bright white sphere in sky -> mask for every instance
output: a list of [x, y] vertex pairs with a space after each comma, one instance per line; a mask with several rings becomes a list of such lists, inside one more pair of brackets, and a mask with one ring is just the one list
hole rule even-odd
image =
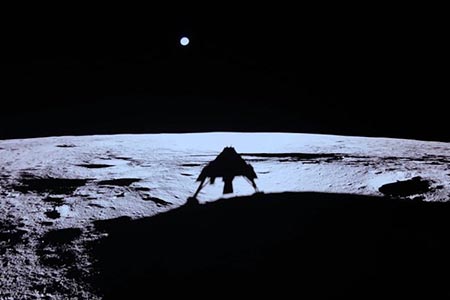
[[180, 43], [182, 46], [186, 46], [188, 45], [190, 41], [189, 42], [189, 38], [185, 37], [183, 37], [180, 39]]

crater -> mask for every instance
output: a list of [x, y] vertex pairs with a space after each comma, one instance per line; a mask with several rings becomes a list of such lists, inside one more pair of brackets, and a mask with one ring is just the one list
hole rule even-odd
[[430, 182], [421, 178], [422, 177], [418, 176], [411, 179], [403, 181], [399, 181], [392, 183], [386, 184], [380, 187], [379, 190], [382, 193], [389, 196], [397, 196], [404, 197], [419, 194], [425, 193], [430, 191]]
[[147, 192], [151, 191], [151, 189], [147, 187], [135, 187], [135, 190], [138, 191]]
[[67, 228], [65, 229], [56, 230], [46, 233], [41, 239], [41, 243], [37, 249], [36, 253], [39, 257], [40, 262], [44, 265], [50, 267], [55, 268], [63, 266], [71, 266], [75, 265], [77, 258], [77, 253], [70, 247], [66, 245], [72, 243], [76, 239], [80, 237], [81, 233], [81, 229], [77, 228]]
[[182, 167], [197, 167], [202, 165], [203, 164], [195, 163], [186, 163], [184, 164], [179, 165]]
[[48, 218], [53, 219], [57, 219], [61, 217], [61, 214], [56, 210], [48, 210], [50, 211], [46, 211], [45, 214]]
[[132, 163], [138, 164], [141, 162], [131, 157], [121, 156], [114, 155], [110, 154], [106, 159], [110, 159], [123, 160], [128, 161]]
[[158, 198], [149, 196], [145, 196], [145, 197], [141, 198], [146, 201], [150, 201], [154, 202], [157, 206], [164, 206], [171, 205], [172, 203]]
[[67, 228], [65, 229], [55, 230], [45, 233], [41, 240], [45, 244], [66, 244], [74, 240], [80, 236], [82, 232], [80, 228]]
[[32, 175], [26, 175], [24, 174], [18, 185], [13, 185], [12, 188], [17, 191], [24, 193], [34, 192], [41, 193], [48, 192], [46, 193], [61, 194], [71, 194], [78, 188], [85, 185], [91, 179], [76, 179], [54, 178], [50, 177], [44, 178], [37, 178]]
[[97, 182], [99, 186], [100, 185], [104, 185], [119, 186], [129, 186], [134, 183], [137, 182], [141, 181], [141, 179], [137, 178], [118, 178], [120, 179], [105, 180]]
[[6, 250], [17, 244], [25, 242], [23, 237], [26, 232], [25, 230], [19, 229], [18, 230], [17, 226], [8, 221], [0, 221], [0, 255], [5, 254]]
[[101, 164], [78, 164], [77, 166], [91, 169], [95, 169], [106, 168], [112, 167], [115, 165]]

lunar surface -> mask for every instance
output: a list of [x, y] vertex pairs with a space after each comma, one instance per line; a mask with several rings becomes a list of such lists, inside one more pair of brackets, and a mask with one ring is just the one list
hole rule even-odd
[[[2, 271], [0, 275], [0, 299], [102, 299], [102, 294], [85, 279], [92, 273], [93, 259], [86, 250], [87, 243], [104, 237], [105, 233], [94, 226], [95, 221], [127, 217], [133, 220], [156, 215], [183, 206], [198, 187], [197, 177], [205, 165], [212, 160], [227, 146], [233, 146], [254, 169], [258, 177], [256, 182], [260, 191], [264, 193], [297, 192], [312, 192], [392, 197], [427, 202], [446, 202], [450, 197], [450, 143], [395, 139], [283, 133], [196, 133], [188, 134], [110, 135], [104, 136], [72, 136], [6, 140], [0, 141], [0, 261]], [[207, 185], [198, 196], [199, 203], [205, 205], [223, 197], [222, 192], [223, 182], [218, 179], [214, 185]], [[225, 197], [250, 195], [254, 193], [252, 186], [241, 177], [234, 180], [234, 194]]]

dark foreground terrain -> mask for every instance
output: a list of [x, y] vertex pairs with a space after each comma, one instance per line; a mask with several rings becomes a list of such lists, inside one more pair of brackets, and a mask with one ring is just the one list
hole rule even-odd
[[125, 218], [95, 222], [97, 230], [107, 232], [109, 236], [91, 245], [90, 250], [95, 259], [96, 275], [89, 280], [108, 299], [151, 299], [160, 295], [166, 297], [177, 295], [186, 299], [191, 296], [198, 298], [249, 297], [304, 298], [308, 299], [341, 297], [364, 299], [398, 298], [440, 299], [449, 297], [449, 248], [448, 235], [450, 206], [446, 203], [426, 203], [418, 201], [340, 194], [314, 193], [282, 193], [278, 194], [256, 194], [252, 196], [220, 200], [216, 202], [200, 205], [192, 201], [182, 207], [153, 217], [136, 220]]

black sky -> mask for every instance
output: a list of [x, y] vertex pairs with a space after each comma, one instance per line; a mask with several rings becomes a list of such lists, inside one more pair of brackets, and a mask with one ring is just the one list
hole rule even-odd
[[[177, 14], [150, 10], [133, 13], [61, 13], [16, 15], [2, 25], [2, 66], [3, 78], [0, 138], [43, 136], [48, 135], [136, 132], [182, 132], [219, 130], [308, 132], [401, 137], [450, 141], [446, 128], [446, 113], [442, 106], [443, 79], [436, 70], [440, 63], [441, 49], [437, 33], [418, 15], [410, 15], [404, 10], [378, 10], [363, 8], [357, 12], [349, 7], [328, 7], [257, 11], [216, 7], [212, 8], [178, 10]], [[190, 36], [191, 44], [184, 48], [177, 43], [182, 35]]]

